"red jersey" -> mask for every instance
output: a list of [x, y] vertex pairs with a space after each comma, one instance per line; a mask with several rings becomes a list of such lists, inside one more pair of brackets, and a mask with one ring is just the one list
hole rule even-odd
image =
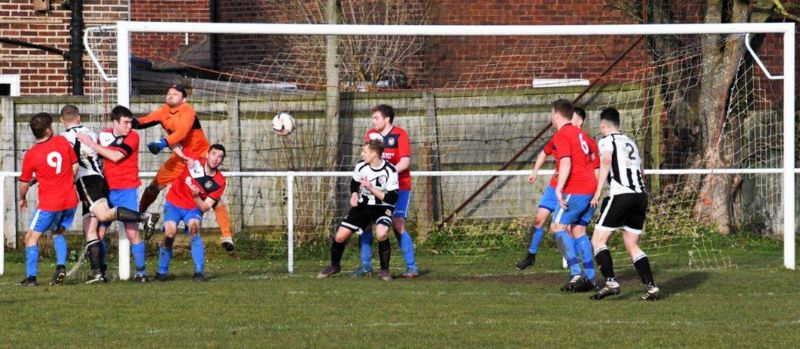
[[78, 160], [74, 150], [68, 140], [62, 136], [54, 136], [46, 141], [33, 145], [24, 155], [21, 175], [18, 179], [23, 182], [30, 182], [35, 174], [37, 180], [39, 184], [38, 197], [38, 209], [52, 212], [75, 208], [78, 203], [78, 198], [74, 183], [74, 173], [72, 167]]
[[126, 189], [137, 188], [141, 185], [141, 181], [139, 177], [138, 154], [140, 139], [138, 133], [132, 130], [125, 136], [118, 136], [114, 135], [111, 128], [103, 130], [98, 137], [99, 144], [120, 152], [125, 156], [121, 160], [114, 162], [108, 159], [104, 160], [103, 172], [110, 189]]
[[[396, 166], [403, 157], [411, 158], [411, 150], [409, 138], [405, 130], [393, 125], [388, 134], [383, 137], [378, 130], [370, 129], [365, 135], [365, 141], [369, 140], [373, 137], [381, 137], [384, 142], [384, 150], [382, 158], [387, 161]], [[411, 178], [409, 168], [403, 171], [398, 173], [399, 183], [399, 190], [404, 191], [411, 190]]]
[[562, 191], [567, 194], [581, 194], [583, 195], [594, 194], [597, 186], [597, 181], [594, 170], [595, 169], [593, 155], [596, 154], [596, 142], [593, 151], [589, 143], [591, 138], [583, 131], [571, 124], [566, 124], [557, 131], [551, 140], [554, 150], [553, 154], [558, 165], [560, 160], [567, 157], [571, 158], [571, 169], [566, 183]]
[[595, 139], [590, 136], [589, 134], [582, 130], [584, 138], [588, 144], [592, 155], [592, 165], [595, 170], [600, 168], [600, 158], [598, 145]]
[[[209, 197], [218, 202], [222, 197], [226, 184], [225, 178], [219, 170], [212, 176], [208, 176], [205, 172], [205, 167], [206, 159], [194, 160], [191, 165], [185, 167], [182, 173], [172, 184], [165, 199], [176, 207], [187, 209], [192, 209], [196, 207], [191, 190], [189, 186], [191, 184], [201, 189], [200, 198], [204, 200]], [[193, 157], [187, 153], [187, 156]]]

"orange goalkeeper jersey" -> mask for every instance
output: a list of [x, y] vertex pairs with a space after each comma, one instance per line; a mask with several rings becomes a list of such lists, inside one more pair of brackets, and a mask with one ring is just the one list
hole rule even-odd
[[175, 108], [170, 108], [167, 104], [163, 104], [160, 108], [145, 116], [139, 119], [140, 129], [159, 123], [167, 133], [166, 141], [170, 146], [178, 144], [196, 154], [202, 154], [206, 152], [210, 145], [201, 126], [199, 118], [197, 117], [194, 109], [187, 103], [183, 103]]

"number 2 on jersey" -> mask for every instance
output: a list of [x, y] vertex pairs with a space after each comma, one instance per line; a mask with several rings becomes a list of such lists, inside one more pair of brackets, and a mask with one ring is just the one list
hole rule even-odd
[[60, 174], [62, 169], [62, 159], [61, 155], [57, 152], [51, 152], [47, 154], [47, 161], [48, 165], [56, 169], [56, 174]]
[[633, 145], [629, 143], [625, 143], [625, 146], [628, 152], [628, 158], [635, 161], [637, 159], [634, 157], [635, 151]]

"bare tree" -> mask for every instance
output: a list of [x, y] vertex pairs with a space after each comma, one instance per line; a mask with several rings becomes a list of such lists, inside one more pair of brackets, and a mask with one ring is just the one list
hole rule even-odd
[[[665, 155], [652, 165], [685, 168], [729, 168], [734, 162], [734, 147], [730, 147], [730, 138], [736, 136], [725, 132], [725, 125], [743, 122], [741, 115], [731, 115], [727, 112], [730, 104], [734, 102], [729, 94], [737, 74], [744, 65], [744, 37], [740, 35], [704, 35], [699, 39], [703, 54], [696, 57], [676, 55], [682, 48], [693, 45], [694, 38], [664, 35], [648, 37], [648, 52], [656, 70], [650, 85], [650, 102], [657, 93], [663, 105], [663, 125], [653, 121], [654, 127], [663, 127], [663, 144]], [[727, 175], [691, 175], [679, 180], [671, 178], [669, 183], [662, 183], [682, 195], [696, 198], [693, 210], [695, 218], [700, 222], [716, 227], [720, 233], [727, 234], [735, 227], [733, 203], [742, 177]], [[764, 22], [774, 13], [775, 7], [773, 0], [758, 0], [751, 7], [748, 1], [738, 0], [706, 0], [705, 5], [704, 22], [710, 23], [750, 22], [755, 23]], [[671, 0], [649, 0], [644, 3], [636, 0], [624, 0], [608, 3], [610, 7], [623, 11], [641, 23], [674, 23]], [[699, 72], [688, 70], [681, 64], [683, 59], [700, 59]], [[696, 88], [672, 88], [687, 79], [695, 79], [694, 75], [701, 77]]]
[[[404, 36], [368, 35], [366, 36], [343, 36], [339, 38], [339, 45], [341, 85], [345, 90], [369, 90], [377, 87], [379, 81], [387, 81], [387, 87], [405, 87], [408, 83], [408, 66], [424, 46], [424, 37]], [[415, 25], [427, 24], [429, 19], [429, 10], [425, 1], [379, 0], [361, 1], [339, 1], [339, 23], [344, 24]], [[325, 9], [326, 0], [317, 0], [311, 1], [295, 0], [290, 7], [297, 17], [295, 21], [313, 24], [326, 23]], [[292, 46], [302, 51], [308, 56], [324, 56], [324, 37], [318, 36], [295, 38], [301, 41]]]
[[[718, 35], [706, 35], [702, 37], [703, 45], [702, 81], [700, 83], [700, 94], [702, 99], [699, 107], [701, 138], [700, 150], [701, 160], [708, 168], [722, 168], [729, 167], [733, 161], [732, 147], [722, 147], [723, 128], [728, 118], [726, 111], [730, 102], [729, 95], [730, 88], [739, 69], [745, 52], [744, 43], [745, 38], [740, 36], [729, 40], [724, 40]], [[722, 234], [728, 234], [734, 226], [732, 205], [740, 177], [727, 175], [707, 175], [702, 180], [698, 198], [694, 210], [697, 217], [702, 221], [716, 225]], [[755, 9], [769, 9], [765, 11], [752, 11], [748, 1], [736, 0], [728, 1], [708, 0], [706, 4], [705, 23], [743, 22], [759, 23], [767, 20], [774, 4], [769, 0], [758, 0], [755, 5]]]

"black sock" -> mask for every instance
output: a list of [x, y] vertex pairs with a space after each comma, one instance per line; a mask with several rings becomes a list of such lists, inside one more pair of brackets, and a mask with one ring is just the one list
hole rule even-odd
[[647, 285], [654, 283], [654, 281], [649, 261], [649, 258], [644, 253], [638, 257], [634, 261], [634, 266], [643, 283]]
[[389, 264], [391, 253], [391, 245], [388, 239], [378, 242], [379, 253], [380, 265], [381, 270], [389, 270]]
[[146, 215], [139, 212], [128, 209], [124, 207], [117, 207], [112, 210], [115, 210], [115, 219], [124, 222], [141, 222], [145, 221]]
[[86, 247], [89, 255], [90, 265], [92, 270], [97, 270], [97, 271], [101, 270], [101, 253], [102, 253], [100, 244], [99, 240], [96, 239], [91, 241], [87, 242]]
[[340, 267], [340, 264], [342, 257], [346, 244], [337, 242], [333, 239], [331, 247], [331, 265], [336, 267]]
[[174, 241], [174, 237], [169, 237], [165, 236], [163, 244], [164, 248], [168, 249], [172, 249], [173, 247]]
[[615, 278], [613, 267], [613, 261], [610, 252], [606, 247], [602, 247], [600, 250], [595, 253], [595, 260], [600, 267], [601, 272], [603, 276], [607, 279], [611, 278]]

